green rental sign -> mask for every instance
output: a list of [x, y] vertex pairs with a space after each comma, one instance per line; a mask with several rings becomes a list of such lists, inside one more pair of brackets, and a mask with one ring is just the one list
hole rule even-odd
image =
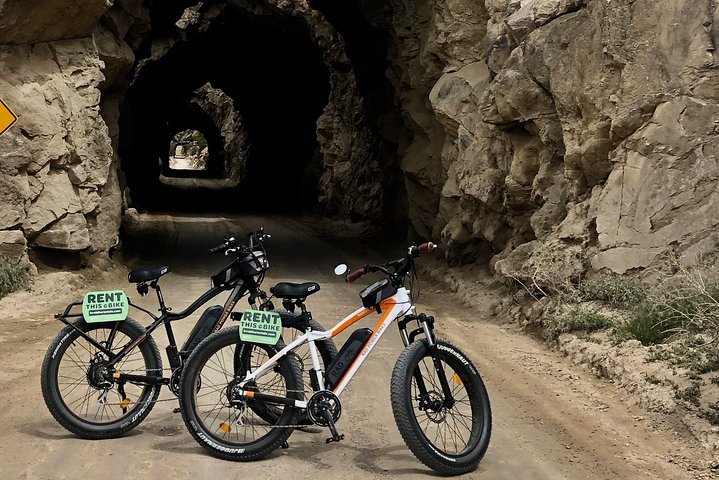
[[282, 322], [279, 314], [272, 312], [253, 310], [246, 310], [243, 314], [239, 327], [239, 334], [240, 338], [243, 342], [275, 345], [280, 339], [282, 332]]
[[113, 291], [98, 291], [86, 293], [83, 299], [82, 307], [82, 311], [85, 322], [89, 323], [93, 323], [115, 321], [122, 321], [127, 318], [129, 307], [129, 303], [126, 294], [121, 290]]

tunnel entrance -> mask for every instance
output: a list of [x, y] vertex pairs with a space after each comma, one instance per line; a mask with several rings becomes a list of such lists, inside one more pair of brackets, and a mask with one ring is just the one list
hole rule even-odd
[[[226, 6], [204, 31], [189, 33], [184, 41], [177, 42], [160, 58], [141, 67], [130, 87], [121, 108], [119, 151], [133, 206], [152, 209], [203, 208], [210, 206], [218, 210], [255, 210], [259, 207], [286, 211], [310, 206], [316, 199], [319, 154], [316, 134], [317, 120], [328, 101], [330, 85], [329, 74], [320, 50], [311, 39], [306, 25], [301, 19], [284, 15], [257, 15], [236, 7]], [[189, 129], [200, 131], [206, 138], [207, 157], [205, 169], [175, 169], [171, 167], [171, 143], [175, 133]], [[225, 95], [241, 118], [241, 126], [228, 129], [218, 123], [222, 108], [215, 106], [203, 109], [196, 99], [198, 89], [208, 84]], [[246, 148], [229, 149], [228, 131], [240, 128], [246, 139]], [[180, 189], [177, 181], [162, 182], [161, 178], [213, 179], [212, 187], [208, 182], [184, 183]], [[236, 182], [226, 182], [232, 174]]]

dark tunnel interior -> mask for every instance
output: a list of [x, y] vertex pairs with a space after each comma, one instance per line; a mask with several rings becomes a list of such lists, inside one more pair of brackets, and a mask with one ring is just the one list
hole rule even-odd
[[[317, 197], [311, 187], [317, 183], [313, 161], [317, 161], [316, 121], [328, 101], [329, 73], [322, 59], [322, 53], [311, 40], [305, 24], [299, 19], [287, 16], [260, 16], [235, 8], [226, 8], [208, 30], [177, 43], [160, 59], [145, 66], [130, 87], [121, 108], [119, 151], [126, 180], [132, 196], [133, 206], [144, 208], [211, 208], [219, 210], [273, 208], [285, 211], [305, 207]], [[160, 183], [158, 175], [223, 178], [225, 163], [222, 134], [205, 111], [190, 102], [193, 91], [208, 82], [233, 99], [235, 108], [241, 115], [249, 147], [246, 163], [247, 173], [236, 188], [180, 190]], [[207, 171], [172, 172], [168, 167], [169, 147], [172, 136], [183, 129], [195, 129], [203, 133], [207, 140], [209, 154]]]
[[[348, 113], [373, 130], [371, 139], [363, 138], [362, 152], [353, 162], [370, 162], [377, 159], [383, 167], [380, 172], [359, 169], [355, 185], [336, 185], [332, 202], [319, 203], [323, 159], [317, 140], [317, 120], [329, 101], [332, 76], [349, 71], [346, 62], [334, 63], [311, 36], [308, 18], [288, 14], [258, 2], [207, 1], [200, 4], [202, 13], [221, 12], [206, 27], [188, 30], [158, 58], [153, 53], [167, 45], [167, 38], [178, 38], [175, 23], [192, 1], [151, 2], [151, 33], [136, 50], [136, 70], [120, 107], [118, 155], [131, 206], [143, 210], [229, 211], [320, 212], [330, 215], [348, 215], [350, 221], [364, 219], [385, 222], [402, 231], [407, 226], [404, 181], [396, 151], [401, 141], [393, 136], [408, 135], [392, 82], [386, 73], [389, 67], [389, 35], [377, 18], [392, 19], [392, 8], [360, 1], [310, 0], [310, 7], [320, 14], [338, 33], [357, 85], [361, 111]], [[241, 122], [243, 155], [225, 147], [227, 130], [192, 100], [194, 91], [208, 83], [229, 97]], [[209, 153], [206, 170], [177, 170], [169, 168], [169, 145], [175, 133], [188, 129], [198, 130], [206, 137]], [[383, 194], [380, 216], [369, 218], [337, 206], [360, 185], [380, 184]], [[333, 101], [356, 105], [355, 100], [340, 93]], [[238, 183], [235, 175], [228, 183], [228, 171], [242, 172]], [[245, 158], [239, 171], [237, 158]]]

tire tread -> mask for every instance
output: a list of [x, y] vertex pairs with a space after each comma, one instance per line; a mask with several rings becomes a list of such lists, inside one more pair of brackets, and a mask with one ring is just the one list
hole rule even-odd
[[[394, 418], [401, 435], [407, 446], [417, 459], [434, 471], [444, 475], [458, 475], [476, 470], [489, 445], [489, 434], [481, 447], [481, 451], [475, 460], [461, 466], [454, 466], [440, 460], [438, 456], [432, 452], [423, 439], [423, 433], [415, 431], [412, 411], [412, 404], [407, 405], [406, 377], [410, 373], [410, 366], [417, 355], [424, 355], [426, 344], [424, 340], [411, 343], [399, 357], [392, 372], [391, 383], [391, 402]], [[481, 395], [486, 395], [486, 390], [478, 373], [476, 377], [477, 385], [482, 391]], [[437, 339], [437, 343], [445, 344], [459, 352], [460, 350], [449, 342]], [[491, 408], [487, 412], [489, 433], [491, 431]], [[489, 401], [487, 397], [487, 404], [489, 407]]]
[[[268, 444], [260, 447], [249, 453], [245, 452], [237, 454], [222, 451], [215, 449], [202, 440], [197, 431], [191, 424], [195, 417], [194, 412], [190, 415], [185, 395], [190, 393], [185, 385], [189, 382], [188, 377], [195, 368], [194, 364], [206, 348], [211, 348], [213, 342], [222, 342], [223, 337], [230, 335], [237, 339], [237, 329], [230, 327], [219, 331], [207, 337], [194, 349], [185, 366], [180, 383], [181, 387], [180, 408], [185, 425], [195, 441], [208, 451], [214, 456], [225, 460], [242, 462], [258, 460], [267, 456], [280, 447], [289, 437], [295, 428], [279, 428], [272, 430], [280, 433]], [[284, 357], [289, 364], [290, 389], [298, 390], [304, 385], [301, 374], [299, 363], [291, 354]], [[286, 407], [295, 409], [288, 424], [295, 424], [299, 415], [299, 409], [292, 407]], [[280, 342], [275, 348], [279, 350], [285, 346]]]
[[[122, 436], [140, 424], [152, 410], [160, 392], [159, 385], [151, 399], [151, 404], [136, 420], [125, 427], [106, 431], [96, 429], [80, 427], [77, 423], [68, 420], [63, 407], [57, 404], [57, 400], [53, 396], [49, 382], [54, 381], [50, 377], [50, 368], [53, 361], [60, 361], [61, 357], [53, 359], [52, 354], [59, 343], [67, 334], [72, 332], [73, 327], [65, 326], [52, 341], [44, 358], [41, 369], [41, 389], [46, 406], [51, 414], [59, 424], [72, 433], [81, 438], [94, 440], [116, 438]], [[149, 367], [153, 369], [162, 369], [161, 357], [157, 346], [152, 338], [148, 336], [136, 349], [146, 343], [150, 349], [150, 353], [156, 364]], [[141, 335], [145, 330], [143, 326], [131, 318], [127, 318], [124, 322], [130, 325], [136, 335]], [[75, 323], [84, 323], [82, 318]]]

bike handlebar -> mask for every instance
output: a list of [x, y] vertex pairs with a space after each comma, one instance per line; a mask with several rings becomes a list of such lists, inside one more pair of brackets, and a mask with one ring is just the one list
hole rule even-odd
[[234, 238], [231, 237], [231, 238], [219, 245], [209, 249], [208, 253], [212, 255], [230, 248], [231, 244], [231, 242], [234, 242]]
[[[401, 271], [409, 261], [411, 266], [411, 258], [420, 256], [422, 254], [433, 252], [438, 246], [430, 241], [419, 245], [414, 245], [408, 248], [407, 257], [398, 259], [390, 262], [384, 265], [375, 265], [369, 264], [346, 275], [345, 280], [346, 282], [351, 283], [362, 277], [364, 274], [380, 271], [388, 275], [393, 275]], [[394, 272], [390, 271], [388, 267], [393, 268]]]
[[[234, 237], [230, 237], [221, 244], [209, 249], [208, 252], [211, 255], [224, 251], [226, 252], [230, 249], [242, 246]], [[249, 248], [253, 249], [257, 243], [261, 243], [265, 240], [271, 238], [271, 235], [264, 232], [263, 226], [260, 230], [249, 233], [248, 238]]]

